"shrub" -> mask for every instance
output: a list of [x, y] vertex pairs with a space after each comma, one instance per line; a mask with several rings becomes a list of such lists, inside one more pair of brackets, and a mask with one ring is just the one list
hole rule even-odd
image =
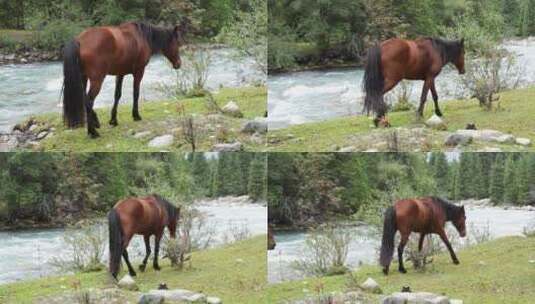
[[308, 235], [305, 241], [305, 247], [302, 258], [294, 263], [294, 268], [301, 272], [307, 274], [320, 276], [324, 275], [345, 273], [348, 269], [345, 265], [351, 239], [351, 231], [347, 229], [328, 224], [319, 227], [311, 231]]
[[66, 43], [70, 41], [87, 27], [88, 25], [84, 23], [80, 22], [80, 23], [63, 20], [52, 20], [45, 25], [41, 30], [35, 31], [34, 36], [34, 45], [36, 48], [54, 51], [59, 51], [62, 47]]

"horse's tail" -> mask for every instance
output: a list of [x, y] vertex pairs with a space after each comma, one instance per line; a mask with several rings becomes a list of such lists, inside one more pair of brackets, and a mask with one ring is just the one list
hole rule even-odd
[[63, 72], [64, 76], [63, 91], [63, 116], [64, 122], [70, 129], [85, 125], [85, 94], [80, 59], [80, 45], [78, 41], [74, 40], [66, 44], [63, 51]]
[[364, 111], [368, 114], [372, 111], [382, 116], [386, 111], [386, 106], [383, 100], [384, 82], [384, 78], [382, 70], [381, 53], [381, 48], [379, 44], [369, 49], [367, 57], [367, 62], [365, 68], [365, 72], [363, 82], [363, 91], [365, 92], [364, 107]]
[[382, 241], [380, 252], [380, 265], [383, 266], [383, 271], [386, 275], [388, 273], [388, 269], [392, 259], [394, 250], [394, 242], [395, 234], [397, 229], [396, 224], [396, 213], [394, 207], [390, 206], [386, 211], [384, 217], [384, 221]]
[[119, 271], [121, 259], [123, 248], [122, 249], [123, 237], [123, 233], [121, 224], [119, 216], [116, 210], [112, 209], [108, 214], [109, 236], [109, 269], [115, 279]]

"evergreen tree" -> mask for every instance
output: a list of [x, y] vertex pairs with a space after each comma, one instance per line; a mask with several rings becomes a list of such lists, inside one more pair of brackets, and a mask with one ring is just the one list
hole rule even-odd
[[267, 175], [266, 168], [267, 164], [265, 154], [259, 154], [253, 158], [251, 163], [249, 167], [248, 194], [250, 198], [254, 201], [265, 200], [266, 196], [267, 186]]
[[504, 178], [504, 195], [503, 200], [505, 203], [514, 204], [517, 202], [518, 196], [518, 192], [516, 176], [516, 167], [515, 162], [513, 156], [509, 155], [505, 161]]
[[502, 204], [504, 197], [504, 166], [503, 162], [502, 157], [498, 156], [495, 160], [492, 166], [490, 177], [490, 185], [489, 192], [491, 200], [494, 204]]

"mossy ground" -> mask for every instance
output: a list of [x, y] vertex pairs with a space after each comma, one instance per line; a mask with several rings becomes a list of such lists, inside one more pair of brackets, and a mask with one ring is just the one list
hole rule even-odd
[[[475, 123], [478, 129], [492, 129], [512, 134], [516, 137], [530, 138], [535, 143], [535, 87], [504, 92], [500, 94], [499, 109], [491, 111], [483, 110], [475, 99], [465, 100], [455, 100], [441, 103], [441, 108], [449, 132], [465, 128], [468, 123]], [[370, 117], [362, 116], [353, 116], [312, 123], [308, 123], [268, 132], [268, 150], [282, 152], [329, 152], [339, 148], [356, 145], [367, 145], [359, 140], [366, 140], [366, 135], [386, 136], [393, 129], [376, 129], [373, 125]], [[425, 120], [417, 119], [414, 111], [390, 113], [388, 117], [393, 128], [399, 127], [410, 128], [421, 126]], [[440, 150], [448, 149], [443, 144], [448, 132], [431, 130], [425, 145], [414, 147], [421, 151]], [[476, 142], [462, 148], [463, 150], [475, 151], [487, 146], [497, 147], [505, 151], [519, 151], [534, 150], [533, 146], [527, 149], [518, 145], [506, 144], [489, 144]], [[424, 115], [426, 119], [432, 115], [434, 110], [432, 102], [428, 101]]]
[[[364, 266], [353, 274], [360, 284], [369, 277], [377, 281], [385, 294], [401, 291], [403, 286], [410, 286], [412, 291], [425, 291], [446, 295], [451, 298], [461, 299], [466, 303], [532, 303], [535, 298], [535, 262], [535, 237], [505, 237], [467, 248], [458, 252], [461, 265], [452, 264], [449, 255], [445, 253], [433, 258], [433, 264], [424, 272], [418, 272], [408, 267], [408, 274], [401, 274], [396, 271], [397, 265], [391, 265], [392, 273], [385, 277], [378, 266]], [[315, 278], [270, 285], [267, 289], [267, 298], [270, 303], [279, 303], [287, 300], [304, 298], [308, 296], [314, 296], [320, 290], [324, 293], [335, 291], [345, 291], [351, 285], [348, 274], [328, 277]], [[381, 296], [367, 295], [375, 298], [375, 303]]]
[[[174, 269], [169, 266], [168, 260], [161, 260], [162, 271], [156, 272], [150, 267], [143, 273], [139, 273], [135, 279], [142, 292], [157, 288], [160, 282], [165, 282], [169, 288], [182, 288], [194, 291], [202, 292], [208, 295], [220, 297], [224, 303], [259, 303], [264, 297], [264, 290], [267, 284], [266, 279], [267, 268], [266, 259], [266, 234], [219, 248], [192, 253], [191, 267], [180, 271]], [[0, 303], [33, 303], [42, 297], [58, 295], [65, 292], [73, 292], [73, 287], [79, 284], [81, 289], [110, 287], [111, 283], [110, 277], [106, 271], [91, 273], [79, 273], [72, 275], [56, 276], [4, 285], [0, 285]], [[132, 295], [132, 302], [137, 302], [136, 296]], [[139, 261], [132, 263], [138, 265]]]
[[[131, 113], [131, 102], [119, 105], [118, 116], [118, 127], [111, 127], [108, 123], [110, 116], [110, 108], [101, 108], [96, 111], [102, 126], [98, 131], [102, 137], [95, 139], [88, 138], [86, 127], [71, 130], [64, 127], [60, 113], [50, 113], [37, 116], [36, 120], [46, 126], [56, 128], [54, 135], [43, 140], [34, 149], [38, 151], [110, 152], [117, 151], [123, 152], [158, 151], [162, 149], [152, 148], [147, 145], [150, 140], [158, 135], [173, 134], [176, 142], [170, 146], [163, 149], [167, 151], [191, 151], [191, 147], [184, 139], [182, 132], [176, 131], [181, 127], [179, 110], [181, 105], [184, 109], [184, 113], [193, 115], [194, 121], [199, 124], [199, 128], [205, 128], [207, 124], [214, 124], [213, 130], [204, 130], [199, 132], [196, 151], [209, 151], [215, 143], [223, 141], [232, 142], [237, 139], [244, 145], [244, 149], [248, 151], [260, 151], [265, 149], [265, 140], [253, 141], [250, 135], [240, 133], [241, 126], [248, 120], [265, 115], [267, 92], [266, 87], [224, 88], [214, 95], [214, 99], [221, 108], [229, 101], [235, 101], [245, 117], [236, 118], [220, 114], [215, 122], [209, 118], [211, 112], [206, 105], [205, 97], [187, 98], [176, 101], [142, 102], [139, 107], [143, 121], [133, 121]], [[151, 131], [150, 135], [143, 138], [135, 138], [133, 134], [144, 131]]]

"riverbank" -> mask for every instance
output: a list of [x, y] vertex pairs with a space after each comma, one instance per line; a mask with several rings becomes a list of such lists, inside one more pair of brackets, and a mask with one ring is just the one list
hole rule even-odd
[[[139, 273], [135, 280], [142, 292], [158, 288], [159, 283], [166, 283], [170, 289], [183, 288], [194, 291], [200, 291], [221, 298], [223, 303], [255, 303], [264, 297], [263, 292], [266, 285], [266, 276], [267, 268], [265, 256], [266, 242], [266, 236], [262, 235], [224, 247], [192, 253], [191, 267], [180, 271], [170, 268], [168, 260], [161, 260], [161, 271], [157, 272], [148, 266], [145, 273]], [[44, 298], [52, 298], [67, 293], [71, 293], [77, 288], [84, 290], [91, 288], [103, 289], [112, 286], [109, 275], [104, 271], [94, 273], [79, 273], [71, 275], [51, 277], [0, 286], [0, 303], [7, 303], [46, 303]], [[137, 294], [132, 292], [126, 295], [127, 299], [137, 304]], [[138, 261], [132, 263], [137, 265]]]
[[[515, 143], [514, 138], [525, 138], [533, 142], [535, 138], [535, 121], [531, 118], [535, 112], [535, 87], [507, 91], [500, 94], [499, 111], [487, 111], [480, 107], [477, 100], [454, 100], [441, 103], [441, 109], [444, 115], [443, 119], [447, 126], [446, 130], [435, 130], [424, 126], [425, 120], [417, 120], [414, 111], [393, 112], [388, 115], [393, 128], [381, 129], [376, 129], [373, 125], [371, 117], [361, 116], [354, 116], [334, 119], [320, 122], [297, 125], [282, 129], [270, 130], [268, 134], [268, 150], [280, 152], [318, 152], [337, 151], [342, 152], [371, 151], [430, 151], [434, 150], [449, 151], [531, 151], [535, 149], [530, 144], [524, 145]], [[514, 135], [513, 141], [505, 143], [474, 140], [462, 145], [446, 145], [446, 139], [458, 130], [465, 129], [468, 123], [474, 123], [479, 130], [488, 129]], [[424, 115], [425, 119], [431, 117], [434, 110], [432, 102], [428, 101]]]
[[[352, 275], [360, 283], [364, 282], [369, 276], [379, 283], [385, 295], [401, 291], [403, 286], [409, 286], [412, 291], [425, 291], [446, 295], [453, 298], [461, 299], [466, 303], [529, 303], [535, 296], [535, 289], [533, 289], [535, 269], [535, 237], [505, 237], [463, 249], [457, 252], [461, 265], [453, 265], [448, 253], [443, 253], [433, 258], [433, 264], [424, 272], [416, 272], [410, 267], [406, 275], [393, 270], [390, 275], [385, 277], [378, 266], [364, 266]], [[266, 290], [268, 303], [283, 303], [287, 301], [301, 299], [316, 295], [318, 288], [324, 295], [333, 292], [346, 292], [354, 279], [347, 275], [338, 275], [329, 277], [315, 278], [270, 285]], [[383, 295], [366, 294], [370, 299], [370, 303], [376, 303]], [[392, 269], [397, 269], [393, 264]]]
[[185, 135], [190, 128], [185, 123], [184, 117], [192, 117], [194, 134], [196, 143], [196, 151], [220, 151], [233, 150], [260, 151], [265, 149], [265, 130], [258, 130], [244, 127], [249, 121], [257, 121], [256, 126], [264, 124], [262, 118], [266, 111], [267, 90], [265, 86], [257, 87], [224, 88], [213, 94], [213, 100], [220, 109], [232, 101], [238, 107], [242, 117], [237, 117], [221, 113], [214, 109], [216, 104], [208, 101], [207, 97], [184, 98], [177, 101], [141, 102], [140, 111], [143, 121], [134, 122], [131, 117], [131, 101], [120, 105], [118, 109], [118, 127], [109, 127], [110, 107], [96, 109], [101, 125], [99, 132], [101, 136], [97, 139], [90, 139], [85, 128], [71, 130], [64, 127], [61, 113], [48, 113], [32, 118], [16, 127], [12, 134], [0, 138], [0, 150], [101, 152], [118, 151], [192, 151], [192, 146]]

